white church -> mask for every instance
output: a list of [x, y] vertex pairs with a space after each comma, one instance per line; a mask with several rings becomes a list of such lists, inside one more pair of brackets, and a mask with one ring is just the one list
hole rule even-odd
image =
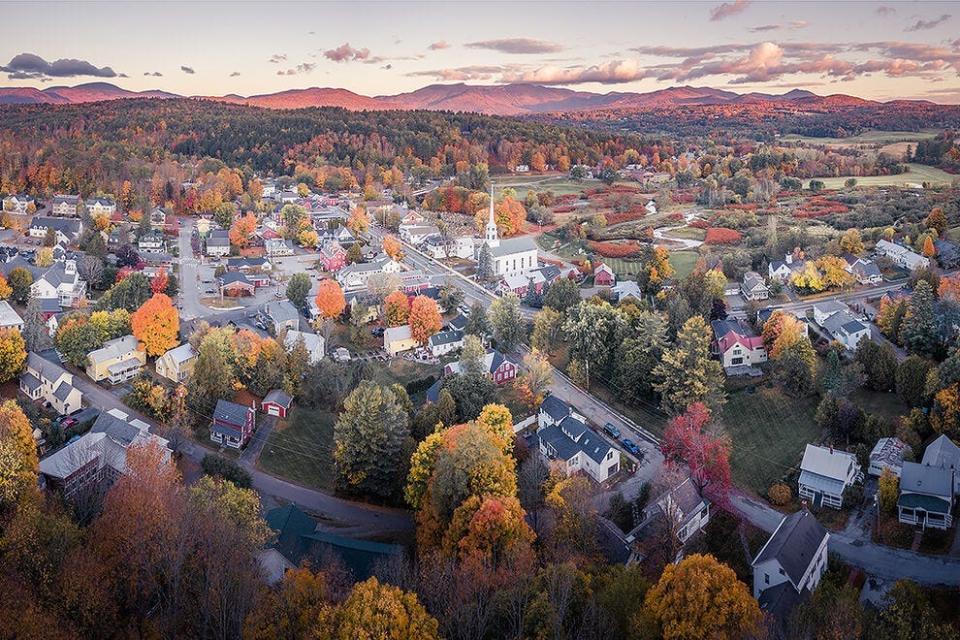
[[493, 193], [491, 188], [489, 214], [489, 218], [486, 226], [484, 239], [478, 242], [476, 258], [484, 245], [488, 246], [492, 257], [492, 270], [497, 278], [513, 275], [521, 275], [538, 268], [537, 251], [537, 246], [532, 237], [528, 236], [500, 240], [494, 217], [494, 202]]

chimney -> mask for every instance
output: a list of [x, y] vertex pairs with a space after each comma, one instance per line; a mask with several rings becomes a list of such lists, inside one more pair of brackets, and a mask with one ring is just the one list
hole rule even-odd
[[72, 275], [76, 273], [76, 264], [75, 260], [66, 260], [64, 266], [65, 274]]

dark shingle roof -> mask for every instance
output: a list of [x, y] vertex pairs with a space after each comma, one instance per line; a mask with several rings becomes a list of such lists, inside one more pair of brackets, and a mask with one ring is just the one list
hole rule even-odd
[[541, 404], [540, 409], [556, 422], [561, 420], [570, 414], [570, 406], [564, 401], [555, 396], [551, 395], [544, 399]]
[[825, 529], [808, 510], [802, 509], [796, 513], [786, 516], [754, 561], [753, 565], [773, 559], [777, 560], [783, 568], [794, 585], [799, 584], [824, 538], [828, 535]]
[[281, 389], [273, 389], [263, 399], [263, 403], [273, 403], [288, 409], [292, 403], [292, 397]]
[[218, 422], [222, 421], [234, 425], [245, 425], [249, 409], [248, 407], [232, 402], [220, 399], [217, 403], [214, 413], [214, 420]]
[[566, 461], [576, 455], [580, 452], [580, 447], [571, 439], [556, 425], [551, 425], [537, 432], [538, 439], [549, 445], [556, 453], [557, 457]]

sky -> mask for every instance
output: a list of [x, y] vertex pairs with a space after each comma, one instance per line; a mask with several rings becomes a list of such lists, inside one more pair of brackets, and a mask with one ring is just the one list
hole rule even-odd
[[578, 2], [222, 2], [102, 3], [4, 2], [5, 35], [0, 42], [0, 85], [44, 87], [106, 81], [131, 90], [160, 89], [184, 95], [250, 95], [317, 86], [344, 88], [365, 95], [391, 95], [435, 83], [495, 84], [529, 82], [596, 92], [647, 91], [682, 85], [780, 93], [801, 87], [819, 94], [844, 93], [874, 99], [922, 98], [942, 103], [960, 103], [960, 2], [768, 2], [749, 0], [693, 2]]

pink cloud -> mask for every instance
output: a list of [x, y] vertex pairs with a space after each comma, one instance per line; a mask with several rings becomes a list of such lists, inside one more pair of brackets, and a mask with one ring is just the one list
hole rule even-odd
[[351, 47], [349, 43], [345, 43], [337, 48], [324, 51], [324, 57], [335, 62], [347, 62], [352, 61], [365, 60], [370, 57], [370, 52], [368, 48], [356, 49]]
[[723, 3], [713, 8], [710, 13], [710, 21], [718, 21], [742, 13], [750, 6], [752, 0], [734, 0], [733, 2]]

